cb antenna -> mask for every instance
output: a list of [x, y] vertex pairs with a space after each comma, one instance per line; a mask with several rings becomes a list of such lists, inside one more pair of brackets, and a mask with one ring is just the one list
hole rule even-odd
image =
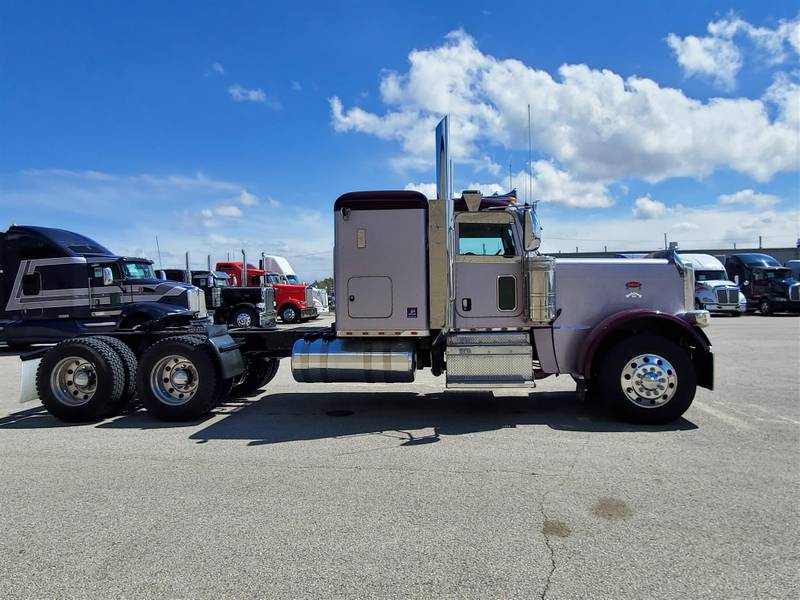
[[532, 172], [532, 130], [531, 105], [529, 102], [528, 107], [528, 133], [529, 151], [528, 160], [529, 182], [529, 200], [535, 209], [536, 204], [534, 198], [534, 186]]
[[158, 237], [156, 234], [155, 239], [157, 247], [157, 251], [159, 262], [159, 268], [163, 270], [163, 266]]

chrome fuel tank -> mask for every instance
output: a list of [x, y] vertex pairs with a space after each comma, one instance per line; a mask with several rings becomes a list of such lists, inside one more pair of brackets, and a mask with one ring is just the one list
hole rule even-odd
[[293, 346], [291, 360], [292, 372], [296, 381], [307, 383], [330, 382], [389, 383], [414, 381], [415, 361], [414, 345], [410, 342], [397, 339], [391, 340], [333, 339], [298, 340]]

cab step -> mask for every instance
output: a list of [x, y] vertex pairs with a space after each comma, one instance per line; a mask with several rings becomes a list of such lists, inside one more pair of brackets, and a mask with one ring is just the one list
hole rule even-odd
[[528, 332], [461, 332], [448, 335], [446, 351], [446, 388], [483, 388], [535, 387], [533, 371], [533, 350]]

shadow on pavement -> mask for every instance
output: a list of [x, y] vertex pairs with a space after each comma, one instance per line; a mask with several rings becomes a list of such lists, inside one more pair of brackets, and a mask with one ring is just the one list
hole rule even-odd
[[[392, 434], [402, 441], [401, 446], [412, 446], [439, 442], [447, 437], [526, 425], [542, 425], [556, 430], [586, 432], [659, 432], [697, 429], [696, 425], [683, 418], [667, 425], [649, 426], [618, 422], [594, 405], [580, 402], [574, 392], [540, 392], [525, 396], [502, 397], [486, 392], [443, 391], [424, 395], [407, 392], [336, 392], [284, 393], [265, 395], [258, 399], [230, 399], [206, 419], [187, 423], [166, 423], [155, 420], [143, 410], [135, 408], [120, 416], [93, 425], [100, 428], [157, 429], [187, 427], [196, 428], [208, 419], [214, 422], [191, 434], [189, 439], [202, 443], [212, 440], [242, 440], [254, 445], [376, 434]], [[48, 414], [42, 406], [0, 419], [0, 429], [54, 427], [66, 425]], [[434, 434], [418, 438], [411, 432], [433, 428]]]

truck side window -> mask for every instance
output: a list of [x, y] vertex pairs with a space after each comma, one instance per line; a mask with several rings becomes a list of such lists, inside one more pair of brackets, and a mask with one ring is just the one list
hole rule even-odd
[[516, 278], [510, 275], [498, 277], [498, 309], [502, 311], [512, 311], [516, 309]]
[[460, 255], [495, 256], [515, 256], [515, 251], [512, 228], [510, 224], [481, 223], [459, 223], [459, 230], [458, 251]]
[[103, 287], [103, 268], [107, 267], [111, 268], [114, 279], [117, 280], [121, 279], [121, 273], [116, 264], [111, 264], [108, 263], [104, 264], [95, 264], [90, 266], [90, 281], [92, 287]]
[[22, 279], [22, 288], [23, 294], [27, 296], [38, 295], [41, 290], [41, 275], [36, 271], [35, 273], [24, 275]]

